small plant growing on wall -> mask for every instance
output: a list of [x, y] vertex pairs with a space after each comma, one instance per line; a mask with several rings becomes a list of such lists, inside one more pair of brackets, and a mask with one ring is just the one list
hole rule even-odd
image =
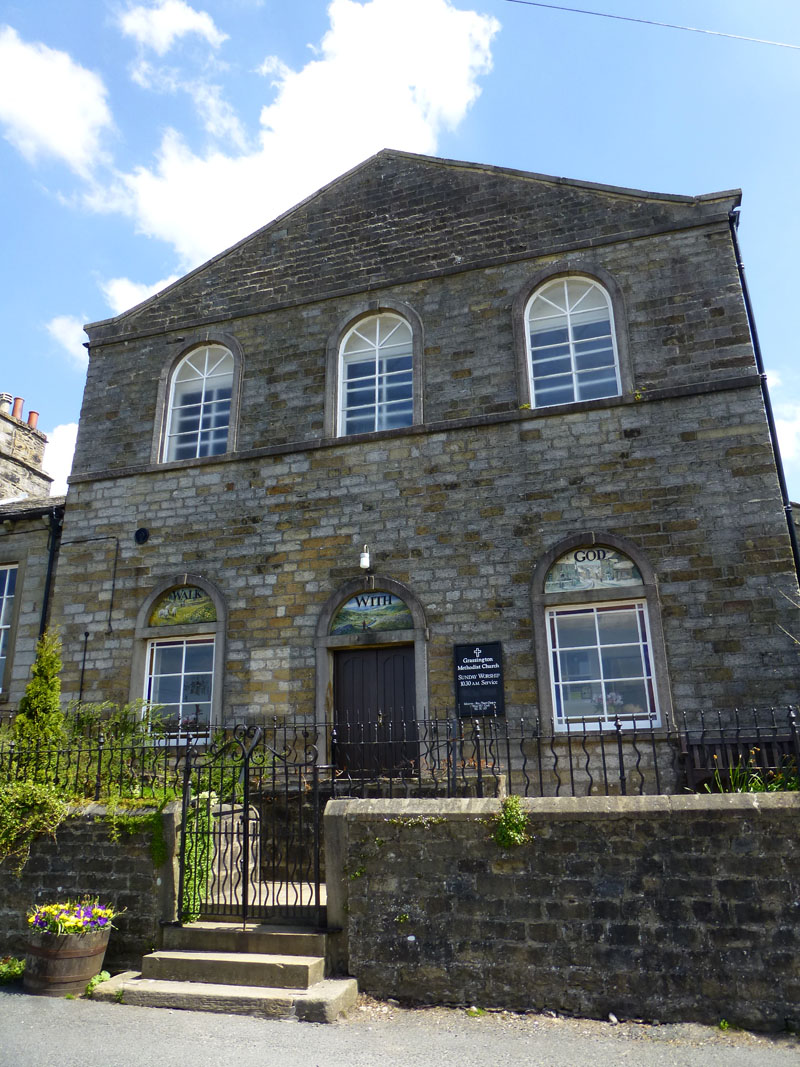
[[64, 718], [60, 704], [61, 691], [60, 674], [62, 666], [60, 637], [53, 631], [46, 631], [39, 640], [36, 647], [36, 656], [31, 669], [31, 678], [27, 685], [14, 721], [14, 735], [16, 740], [51, 742], [62, 739], [64, 727]]
[[501, 804], [501, 810], [495, 818], [493, 837], [497, 845], [505, 849], [509, 849], [523, 845], [531, 839], [528, 829], [528, 815], [522, 810], [521, 797], [511, 795], [504, 798]]

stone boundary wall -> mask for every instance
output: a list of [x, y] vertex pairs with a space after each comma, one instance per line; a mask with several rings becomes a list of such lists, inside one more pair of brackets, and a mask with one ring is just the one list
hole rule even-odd
[[504, 851], [493, 842], [491, 820], [500, 809], [497, 800], [336, 800], [325, 811], [329, 926], [342, 925], [337, 964], [357, 978], [362, 992], [404, 1000], [554, 1011], [586, 1016], [718, 1023], [722, 1019], [756, 1030], [800, 1026], [800, 794], [551, 798], [523, 800], [533, 839], [514, 850]]
[[[142, 956], [160, 943], [160, 921], [174, 918], [177, 880], [176, 851], [176, 820], [180, 814], [179, 805], [170, 805], [162, 814], [164, 840], [169, 858], [163, 866], [155, 868], [151, 853], [151, 834], [149, 830], [129, 833], [122, 827], [118, 840], [113, 840], [103, 805], [89, 805], [74, 810], [58, 829], [56, 838], [42, 837], [33, 842], [30, 858], [18, 877], [7, 862], [0, 864], [0, 955], [24, 955], [27, 929], [26, 916], [32, 904], [79, 898], [87, 894], [126, 910], [116, 921], [104, 965], [108, 970], [139, 966]], [[135, 815], [148, 814], [147, 809], [136, 809]]]

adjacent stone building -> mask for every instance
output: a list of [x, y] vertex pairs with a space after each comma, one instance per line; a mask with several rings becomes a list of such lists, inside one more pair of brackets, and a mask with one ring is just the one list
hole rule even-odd
[[46, 625], [65, 498], [49, 497], [52, 478], [41, 470], [47, 438], [37, 429], [38, 413], [30, 410], [27, 420], [23, 420], [24, 399], [10, 396], [4, 392], [0, 397], [0, 721], [4, 712], [15, 708], [24, 691], [34, 657], [36, 641]]
[[89, 325], [90, 362], [51, 612], [64, 637], [64, 695], [118, 701], [149, 697], [185, 726], [277, 715], [373, 715], [400, 721], [427, 713], [538, 715], [553, 727], [664, 724], [702, 710], [797, 702], [796, 576], [734, 247], [739, 192], [669, 196], [384, 150], [232, 248], [122, 316]]

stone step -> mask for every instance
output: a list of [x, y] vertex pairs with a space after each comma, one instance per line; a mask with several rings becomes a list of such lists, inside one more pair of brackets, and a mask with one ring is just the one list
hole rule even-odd
[[255, 986], [183, 981], [166, 981], [144, 978], [137, 972], [124, 972], [97, 987], [92, 994], [92, 999], [129, 1005], [236, 1014], [324, 1023], [332, 1022], [354, 1005], [358, 993], [355, 978], [329, 979], [317, 982], [311, 989], [278, 989]]
[[266, 925], [257, 923], [239, 924], [206, 921], [177, 926], [167, 926], [163, 928], [162, 948], [169, 950], [185, 949], [209, 952], [262, 953], [290, 956], [326, 956], [326, 933], [299, 927]]
[[195, 983], [212, 983], [216, 985], [232, 985], [304, 989], [324, 979], [325, 957], [314, 956], [284, 955], [264, 953], [209, 952], [185, 950], [159, 950], [144, 957], [142, 963], [142, 977], [146, 979]]

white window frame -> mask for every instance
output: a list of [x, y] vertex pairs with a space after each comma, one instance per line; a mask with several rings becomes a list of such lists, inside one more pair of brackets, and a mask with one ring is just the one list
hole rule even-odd
[[[414, 335], [411, 323], [401, 315], [392, 311], [381, 311], [358, 320], [347, 332], [340, 343], [338, 357], [337, 436], [346, 436], [383, 430], [407, 428], [415, 423], [414, 375]], [[374, 373], [363, 378], [365, 390], [372, 383], [372, 403], [363, 405], [365, 410], [372, 408], [372, 425], [369, 429], [347, 430], [347, 419], [358, 407], [347, 407], [346, 369], [349, 363], [365, 363], [371, 360], [374, 365]], [[408, 373], [408, 395], [399, 402], [381, 399], [381, 392], [391, 381], [392, 376], [397, 378]], [[407, 421], [388, 426], [384, 424], [392, 408], [399, 407], [401, 403], [408, 406]], [[387, 360], [398, 356], [408, 356], [408, 371], [388, 372], [384, 369]], [[403, 341], [401, 352], [392, 352], [391, 339], [400, 328], [407, 330], [407, 338]], [[376, 322], [376, 338], [375, 342], [364, 336], [363, 331], [366, 324]], [[348, 345], [355, 336], [360, 337], [364, 347], [356, 351], [346, 352]], [[384, 338], [381, 333], [382, 326], [387, 326], [390, 322], [394, 324]]]
[[[19, 577], [19, 569], [17, 563], [0, 565], [0, 694], [6, 689], [5, 680], [6, 668], [10, 660], [14, 603]], [[13, 575], [14, 588], [9, 594], [8, 589], [10, 584], [12, 571]]]
[[[214, 723], [214, 700], [217, 683], [217, 643], [214, 633], [192, 635], [165, 635], [148, 640], [145, 655], [144, 688], [143, 698], [147, 708], [161, 706], [159, 701], [152, 699], [154, 678], [173, 676], [177, 674], [159, 675], [154, 673], [156, 650], [160, 647], [181, 645], [182, 649], [181, 669], [176, 676], [180, 678], [181, 700], [177, 702], [179, 709], [178, 729], [168, 729], [167, 736], [169, 741], [182, 741], [191, 736], [194, 740], [208, 738]], [[211, 671], [197, 672], [192, 673], [211, 676], [211, 689], [207, 699], [200, 701], [184, 700], [184, 683], [187, 676], [186, 667], [186, 648], [190, 645], [203, 645], [211, 647], [212, 657]], [[197, 729], [188, 729], [189, 717], [184, 717], [184, 708], [197, 703], [208, 704], [208, 721], [202, 725], [196, 723]]]
[[[582, 275], [568, 274], [549, 279], [535, 289], [526, 305], [524, 319], [528, 383], [531, 407], [535, 409], [616, 397], [622, 395], [619, 352], [611, 298], [608, 290], [592, 278]], [[577, 365], [582, 354], [577, 348], [586, 341], [575, 337], [576, 319], [580, 312], [580, 306], [589, 294], [595, 291], [601, 295], [605, 303], [608, 317], [608, 334], [603, 334], [602, 339], [608, 338], [613, 356], [614, 389], [592, 397], [580, 397], [580, 388], [591, 372]], [[547, 352], [548, 348], [561, 349], [552, 357], [554, 368], [558, 359], [560, 366], [556, 377], [571, 376], [572, 398], [553, 401], [536, 399], [536, 383], [548, 380], [546, 375], [534, 376], [534, 352]], [[531, 338], [533, 322], [545, 322], [548, 317], [566, 319], [567, 340], [550, 346], [538, 346], [534, 349]], [[575, 283], [585, 285], [585, 292], [577, 299], [571, 302], [568, 285]], [[551, 316], [532, 315], [537, 301], [553, 309]], [[560, 304], [548, 297], [548, 290], [553, 297], [560, 289]], [[610, 362], [595, 370], [612, 368]], [[563, 366], [568, 359], [569, 370]]]
[[[658, 728], [661, 724], [655, 661], [647, 600], [642, 598], [631, 598], [585, 603], [580, 602], [550, 606], [545, 609], [545, 619], [554, 728], [557, 732], [614, 730], [618, 719], [622, 728]], [[600, 636], [598, 618], [600, 612], [629, 610], [635, 613], [639, 638], [638, 642], [603, 643]], [[603, 649], [638, 646], [642, 672], [627, 678], [606, 679], [603, 675]], [[563, 688], [570, 685], [599, 688], [602, 702], [595, 717], [566, 717]], [[577, 614], [593, 617], [596, 640], [594, 645], [573, 646], [560, 644], [557, 618]], [[584, 650], [597, 653], [598, 678], [564, 679], [562, 652]], [[636, 682], [644, 685], [647, 706], [638, 714], [626, 713], [619, 694], [614, 688], [616, 683]]]
[[[170, 377], [164, 438], [161, 458], [161, 462], [203, 458], [224, 454], [230, 447], [236, 365], [234, 354], [225, 346], [214, 342], [191, 349], [175, 366]], [[176, 392], [181, 384], [178, 380], [180, 373], [188, 363], [199, 373], [196, 380], [201, 394], [200, 409], [196, 427], [188, 431], [178, 432], [179, 420], [183, 405], [176, 405]], [[203, 422], [213, 414], [213, 405], [220, 404], [219, 400], [207, 398], [207, 391], [216, 378], [220, 383], [227, 378], [229, 382], [229, 396], [227, 400], [227, 420], [224, 426], [204, 427]], [[190, 435], [194, 435], [194, 447], [191, 455], [177, 457], [171, 454], [174, 445], [181, 437], [191, 440]], [[206, 452], [203, 447], [202, 434], [211, 430], [225, 431], [224, 445], [221, 441], [221, 432], [217, 441], [212, 441], [212, 448]], [[230, 361], [230, 370], [222, 374], [214, 373], [224, 360]]]

